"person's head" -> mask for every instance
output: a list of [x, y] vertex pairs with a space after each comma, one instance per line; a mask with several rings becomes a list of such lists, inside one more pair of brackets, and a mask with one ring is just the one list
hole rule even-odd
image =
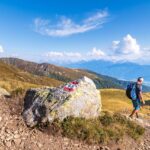
[[142, 84], [144, 80], [144, 78], [142, 77], [138, 77], [137, 82], [138, 84]]

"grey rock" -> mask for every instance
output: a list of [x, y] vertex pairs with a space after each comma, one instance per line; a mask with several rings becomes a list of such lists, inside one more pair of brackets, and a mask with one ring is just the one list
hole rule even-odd
[[98, 116], [100, 115], [101, 107], [101, 100], [100, 91], [96, 89], [94, 82], [90, 79], [86, 77], [82, 77], [82, 78], [76, 80], [65, 84], [55, 88], [45, 88], [29, 89], [26, 94], [24, 101], [24, 109], [22, 114], [25, 122], [27, 126], [32, 127], [33, 127], [39, 123], [43, 123], [48, 121], [51, 122], [55, 119], [57, 118], [61, 120], [62, 120], [68, 116], [79, 117], [89, 118], [93, 118]]

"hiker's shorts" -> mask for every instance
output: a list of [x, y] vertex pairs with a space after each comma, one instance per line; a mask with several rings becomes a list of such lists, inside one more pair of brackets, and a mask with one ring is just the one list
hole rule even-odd
[[137, 100], [132, 100], [133, 106], [135, 109], [135, 110], [139, 110], [141, 106], [141, 103], [139, 99], [135, 99]]

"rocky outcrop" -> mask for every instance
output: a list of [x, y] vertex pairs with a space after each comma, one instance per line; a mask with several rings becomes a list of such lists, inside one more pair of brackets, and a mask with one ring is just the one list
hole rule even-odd
[[0, 97], [4, 97], [2, 96], [6, 97], [10, 97], [10, 93], [4, 89], [0, 87]]
[[81, 78], [63, 85], [56, 88], [45, 88], [31, 89], [27, 91], [24, 102], [24, 109], [22, 114], [25, 122], [28, 126], [32, 127], [38, 124], [39, 123], [48, 121], [51, 122], [55, 119], [57, 118], [61, 120], [62, 120], [68, 116], [80, 117], [89, 118], [97, 117], [100, 113], [101, 109], [101, 99], [100, 94], [92, 80], [86, 77]]

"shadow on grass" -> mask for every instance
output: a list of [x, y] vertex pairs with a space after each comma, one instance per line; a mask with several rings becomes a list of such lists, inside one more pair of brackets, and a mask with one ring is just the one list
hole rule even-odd
[[150, 106], [150, 100], [146, 100], [148, 101], [145, 101], [145, 106]]

